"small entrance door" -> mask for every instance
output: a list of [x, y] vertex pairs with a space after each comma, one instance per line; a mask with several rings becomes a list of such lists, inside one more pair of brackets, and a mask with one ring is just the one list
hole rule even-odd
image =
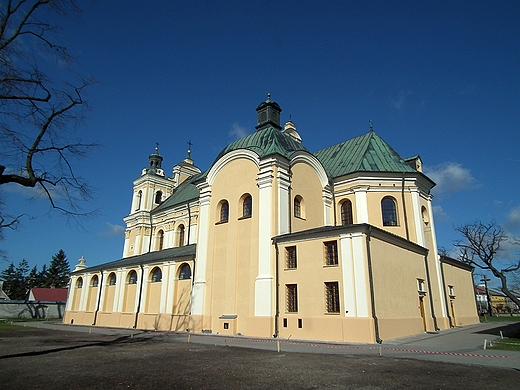
[[426, 332], [427, 330], [426, 320], [424, 304], [424, 297], [420, 296], [419, 299], [420, 303], [420, 307], [419, 305], [421, 315], [423, 322], [424, 331]]

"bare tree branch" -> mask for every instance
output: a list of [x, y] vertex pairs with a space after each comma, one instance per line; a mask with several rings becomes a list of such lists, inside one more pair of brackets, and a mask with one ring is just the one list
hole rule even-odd
[[455, 242], [455, 246], [459, 248], [459, 256], [460, 260], [484, 270], [489, 270], [494, 276], [500, 280], [502, 292], [520, 307], [520, 300], [510, 290], [508, 286], [508, 278], [512, 275], [511, 273], [520, 269], [520, 263], [501, 269], [497, 263], [497, 257], [502, 249], [502, 244], [509, 240], [509, 237], [502, 228], [493, 221], [486, 224], [476, 220], [475, 222], [458, 226], [454, 229], [463, 236], [463, 239]]
[[[39, 19], [46, 8], [61, 14], [80, 11], [74, 0], [11, 0], [0, 3], [0, 136], [2, 140], [0, 147], [0, 185], [10, 183], [31, 188], [38, 186], [48, 199], [51, 207], [75, 218], [90, 214], [81, 212], [77, 202], [91, 198], [91, 190], [85, 181], [74, 174], [72, 160], [86, 155], [88, 150], [98, 145], [75, 140], [71, 142], [69, 133], [82, 120], [86, 104], [84, 98], [85, 89], [94, 82], [90, 79], [80, 79], [73, 73], [60, 70], [61, 80], [48, 77], [44, 69], [49, 69], [59, 63], [72, 63], [66, 47], [55, 42], [53, 34], [57, 28]], [[56, 62], [51, 63], [41, 58], [34, 59], [35, 46], [40, 51], [47, 51], [55, 56]], [[52, 187], [56, 187], [65, 198], [57, 197]], [[4, 223], [0, 228], [9, 226]]]

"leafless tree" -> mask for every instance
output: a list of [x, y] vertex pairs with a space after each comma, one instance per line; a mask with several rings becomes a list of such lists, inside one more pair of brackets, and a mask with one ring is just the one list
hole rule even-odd
[[[511, 239], [502, 228], [493, 221], [486, 224], [476, 220], [475, 222], [458, 226], [455, 228], [464, 238], [456, 242], [455, 246], [459, 248], [459, 256], [460, 260], [478, 268], [489, 271], [500, 280], [502, 292], [516, 304], [520, 308], [520, 301], [511, 291], [508, 286], [508, 281], [520, 268], [520, 261], [516, 261], [502, 268], [499, 256], [503, 249], [503, 245]], [[520, 244], [517, 239], [513, 238], [513, 243]]]
[[[49, 12], [65, 15], [80, 11], [75, 0], [7, 0], [0, 3], [0, 185], [11, 183], [25, 187], [36, 188], [37, 192], [47, 198], [51, 207], [75, 218], [89, 214], [81, 212], [79, 201], [91, 199], [91, 191], [84, 180], [73, 172], [73, 160], [84, 156], [94, 144], [84, 143], [74, 135], [77, 125], [82, 122], [86, 105], [84, 98], [85, 88], [92, 84], [92, 80], [79, 77], [72, 70], [73, 59], [65, 47], [55, 43], [57, 27], [41, 19], [50, 16]], [[15, 228], [22, 214], [10, 218], [0, 210], [0, 227]]]

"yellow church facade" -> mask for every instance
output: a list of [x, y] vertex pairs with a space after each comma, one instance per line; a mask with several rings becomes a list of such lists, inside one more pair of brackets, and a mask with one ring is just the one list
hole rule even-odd
[[71, 324], [211, 333], [216, 334], [372, 343], [424, 332], [431, 332], [478, 322], [471, 267], [450, 258], [438, 256], [430, 190], [435, 185], [423, 172], [420, 157], [404, 159], [372, 130], [363, 135], [312, 153], [304, 146], [293, 122], [280, 126], [281, 107], [269, 98], [257, 107], [258, 124], [255, 132], [226, 146], [206, 171], [201, 172], [189, 157], [173, 167], [172, 178], [165, 175], [158, 149], [149, 158], [149, 165], [135, 181], [130, 214], [125, 218], [126, 228], [123, 259], [91, 267], [80, 262], [72, 274], [64, 322]]

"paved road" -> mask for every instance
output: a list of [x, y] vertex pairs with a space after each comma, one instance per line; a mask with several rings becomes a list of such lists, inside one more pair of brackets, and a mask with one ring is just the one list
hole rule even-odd
[[39, 327], [48, 329], [74, 331], [111, 335], [131, 335], [135, 337], [154, 337], [163, 338], [167, 341], [178, 341], [204, 344], [223, 345], [272, 350], [277, 350], [285, 352], [301, 352], [371, 355], [376, 355], [411, 358], [415, 359], [507, 368], [520, 369], [520, 352], [484, 349], [485, 340], [488, 347], [490, 343], [502, 342], [500, 331], [505, 337], [520, 330], [520, 322], [495, 323], [491, 322], [449, 329], [433, 334], [428, 333], [392, 340], [386, 340], [381, 344], [325, 343], [327, 342], [281, 339], [264, 339], [245, 337], [232, 337], [220, 335], [190, 334], [182, 332], [149, 332], [127, 329], [79, 326], [50, 322], [29, 322], [19, 324], [25, 326]]

